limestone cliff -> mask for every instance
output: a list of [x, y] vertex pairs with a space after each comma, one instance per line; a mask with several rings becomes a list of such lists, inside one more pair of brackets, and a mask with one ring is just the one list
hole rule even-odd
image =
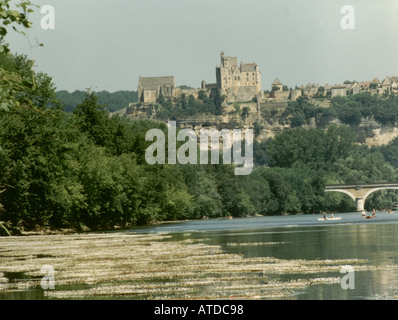
[[[182, 117], [176, 120], [178, 127], [192, 129], [199, 133], [200, 129], [205, 128], [209, 129], [214, 128], [218, 130], [225, 129], [240, 129], [251, 128], [254, 130], [256, 138], [259, 142], [271, 138], [287, 129], [291, 129], [291, 116], [284, 116], [283, 113], [288, 105], [287, 101], [270, 101], [261, 103], [251, 102], [229, 104], [223, 103], [223, 115], [204, 114], [203, 113], [192, 116]], [[373, 119], [363, 119], [359, 126], [354, 128], [358, 135], [358, 142], [365, 143], [369, 146], [377, 146], [387, 144], [398, 136], [398, 128], [383, 126], [378, 123]], [[131, 104], [128, 108], [118, 111], [117, 114], [133, 119], [147, 119], [158, 120], [156, 114], [154, 106], [147, 105]], [[315, 118], [311, 118], [303, 127], [312, 128], [317, 128]], [[330, 103], [323, 101], [314, 103], [318, 106], [328, 108]], [[329, 123], [341, 124], [338, 119], [331, 119]], [[168, 119], [162, 119], [166, 122]]]

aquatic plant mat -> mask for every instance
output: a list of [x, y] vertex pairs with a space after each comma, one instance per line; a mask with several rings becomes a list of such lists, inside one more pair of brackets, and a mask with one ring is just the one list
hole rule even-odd
[[[44, 275], [41, 270], [44, 265], [51, 265], [54, 269], [55, 290], [44, 290], [44, 297], [54, 299], [105, 299], [114, 298], [147, 299], [283, 299], [291, 297], [298, 290], [318, 284], [340, 285], [342, 275], [340, 271], [343, 265], [355, 266], [355, 271], [380, 269], [380, 267], [368, 265], [366, 261], [354, 259], [332, 260], [286, 260], [269, 257], [249, 258], [224, 252], [220, 246], [206, 244], [204, 240], [171, 240], [171, 235], [163, 234], [143, 234], [107, 233], [105, 234], [85, 234], [51, 235], [0, 238], [0, 293], [21, 290], [41, 290], [41, 280]], [[12, 281], [10, 275], [24, 275], [17, 281]], [[268, 245], [278, 245], [272, 242]]]

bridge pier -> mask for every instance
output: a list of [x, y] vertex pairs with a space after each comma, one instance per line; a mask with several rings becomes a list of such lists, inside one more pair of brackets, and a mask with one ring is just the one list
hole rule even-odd
[[365, 207], [364, 209], [364, 203], [365, 203], [363, 198], [357, 198], [355, 199], [356, 205], [356, 210], [357, 212], [361, 212], [364, 211]]

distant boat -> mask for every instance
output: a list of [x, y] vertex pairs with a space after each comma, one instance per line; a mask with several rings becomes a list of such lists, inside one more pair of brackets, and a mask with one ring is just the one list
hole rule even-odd
[[332, 220], [341, 220], [341, 217], [335, 217], [331, 218], [325, 218], [327, 219], [323, 218], [318, 218], [318, 221], [324, 221], [329, 220], [327, 221]]

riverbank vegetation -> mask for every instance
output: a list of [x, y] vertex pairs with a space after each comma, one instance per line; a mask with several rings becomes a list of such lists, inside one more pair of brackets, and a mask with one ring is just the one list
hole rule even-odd
[[[325, 185], [331, 183], [387, 182], [398, 180], [397, 139], [387, 146], [372, 148], [357, 144], [355, 131], [349, 126], [329, 126], [324, 129], [293, 128], [279, 134], [274, 138], [254, 145], [255, 169], [249, 176], [235, 176], [233, 165], [148, 165], [145, 160], [145, 150], [151, 142], [145, 142], [145, 133], [152, 128], [167, 130], [165, 123], [146, 120], [130, 120], [116, 116], [110, 117], [109, 111], [102, 106], [96, 93], [89, 91], [84, 94], [84, 100], [71, 111], [60, 101], [50, 75], [33, 70], [33, 63], [26, 56], [12, 54], [3, 45], [0, 55], [0, 219], [6, 225], [25, 230], [41, 228], [109, 229], [134, 225], [144, 225], [156, 221], [232, 216], [237, 217], [257, 214], [272, 215], [287, 213], [317, 213], [321, 211], [350, 211], [354, 209], [354, 202], [347, 195], [323, 192]], [[165, 100], [162, 105], [164, 117], [176, 117], [181, 110], [187, 113], [195, 112], [198, 105], [217, 114], [220, 110], [220, 96], [210, 99], [203, 96], [196, 102], [184, 97], [176, 110], [170, 109]], [[398, 202], [397, 193], [381, 190], [368, 198], [366, 205], [370, 208], [386, 208]], [[384, 97], [387, 110], [395, 111], [396, 97]], [[311, 107], [300, 100], [304, 119], [312, 114]], [[25, 21], [22, 15], [16, 20], [11, 14], [10, 21]], [[299, 113], [297, 104], [290, 111]]]
[[[232, 165], [148, 165], [145, 160], [145, 151], [150, 143], [145, 141], [145, 132], [154, 127], [166, 130], [165, 124], [147, 120], [133, 121], [116, 116], [110, 117], [108, 112], [99, 104], [95, 93], [87, 91], [85, 100], [71, 114], [59, 108], [50, 108], [33, 103], [25, 103], [0, 113], [0, 176], [2, 209], [0, 219], [26, 230], [42, 227], [59, 228], [71, 227], [79, 229], [87, 227], [93, 230], [118, 226], [144, 225], [154, 221], [230, 216], [236, 217], [256, 214], [269, 215], [288, 213], [317, 213], [322, 210], [349, 211], [355, 209], [352, 200], [344, 195], [323, 192], [325, 184], [394, 181], [398, 179], [396, 168], [384, 158], [395, 160], [393, 151], [397, 144], [371, 149], [355, 144], [355, 133], [348, 127], [330, 126], [328, 130], [296, 128], [283, 132], [271, 140], [256, 146], [255, 153], [256, 169], [248, 176], [235, 176]], [[371, 206], [383, 207], [393, 205], [396, 200], [395, 193], [380, 192], [366, 202]]]

